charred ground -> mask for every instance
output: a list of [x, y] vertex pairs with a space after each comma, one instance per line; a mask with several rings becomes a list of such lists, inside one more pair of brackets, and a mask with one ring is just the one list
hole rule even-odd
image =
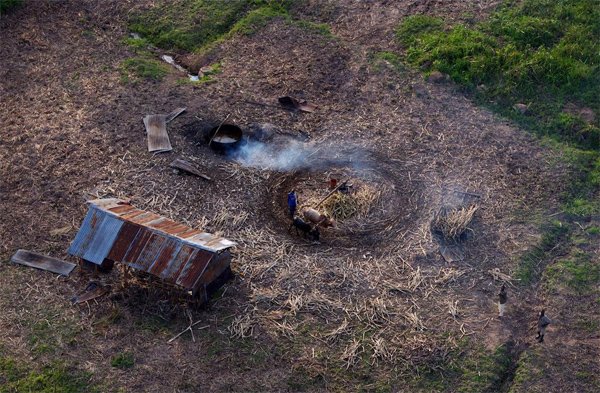
[[[208, 53], [196, 56], [184, 50], [175, 54], [189, 67], [219, 63], [220, 71], [201, 84], [185, 83], [185, 77], [170, 67], [158, 81], [130, 74], [122, 66], [127, 59], [148, 56], [125, 42], [130, 19], [153, 2], [80, 2], [29, 2], [1, 17], [0, 80], [2, 135], [0, 143], [1, 259], [1, 378], [9, 382], [7, 391], [25, 389], [29, 369], [58, 382], [60, 375], [77, 376], [82, 382], [71, 390], [126, 391], [466, 391], [543, 391], [548, 383], [564, 391], [595, 391], [598, 386], [598, 311], [598, 223], [591, 218], [573, 225], [560, 211], [560, 193], [568, 188], [572, 170], [554, 151], [511, 123], [471, 103], [454, 84], [432, 84], [382, 54], [401, 52], [393, 32], [404, 17], [421, 12], [447, 16], [448, 20], [484, 19], [496, 2], [469, 5], [454, 1], [430, 2], [308, 2], [292, 9], [293, 19], [275, 15], [250, 35], [231, 34]], [[79, 274], [63, 279], [7, 263], [15, 249], [26, 248], [62, 258], [84, 214], [86, 199], [112, 196], [130, 198], [135, 205], [238, 241], [233, 264], [235, 276], [204, 310], [189, 310], [158, 288], [119, 288], [118, 271], [103, 280], [114, 288], [111, 296], [81, 307], [70, 306], [68, 299], [86, 285], [88, 278]], [[222, 121], [226, 116], [240, 127], [269, 122], [288, 135], [329, 146], [365, 152], [359, 172], [344, 166], [284, 172], [245, 167], [214, 154], [193, 131], [198, 125]], [[284, 196], [291, 187], [324, 185], [329, 171], [347, 172], [381, 189], [382, 195], [357, 226], [325, 233], [319, 245], [288, 234]], [[447, 264], [429, 227], [434, 214], [463, 191], [480, 194], [478, 211], [465, 244], [465, 261]], [[168, 124], [174, 152], [153, 156], [146, 151], [143, 115], [168, 112], [182, 105], [188, 111]], [[503, 274], [516, 276], [532, 259], [529, 285], [512, 280], [508, 316], [498, 321], [493, 302]], [[297, 114], [245, 102], [271, 102], [288, 93], [320, 105], [315, 113]], [[557, 320], [543, 347], [533, 343], [536, 310], [545, 306]], [[197, 164], [214, 178], [213, 182], [172, 173], [167, 164], [180, 155]], [[193, 342], [188, 333], [170, 345], [166, 341], [187, 327], [189, 320], [203, 320]], [[330, 35], [313, 27], [316, 22], [329, 24]]]

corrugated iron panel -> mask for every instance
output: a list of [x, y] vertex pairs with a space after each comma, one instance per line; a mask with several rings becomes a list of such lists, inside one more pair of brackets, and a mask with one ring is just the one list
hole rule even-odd
[[198, 250], [198, 252], [194, 258], [189, 260], [182, 270], [175, 283], [186, 288], [193, 288], [196, 283], [204, 270], [209, 263], [212, 258], [213, 258], [214, 254], [203, 250]]
[[144, 249], [148, 241], [152, 234], [152, 232], [145, 229], [146, 228], [141, 228], [141, 229], [133, 240], [128, 251], [122, 261], [128, 264], [137, 264], [138, 259], [140, 255]]
[[[159, 276], [163, 271], [167, 269], [170, 264], [181, 248], [182, 246], [181, 242], [177, 239], [168, 238], [164, 245], [160, 250], [154, 261], [147, 271], [154, 275]], [[175, 282], [176, 278], [171, 281]]]
[[81, 258], [87, 249], [87, 246], [93, 237], [96, 228], [96, 224], [98, 219], [97, 214], [98, 211], [95, 209], [90, 209], [86, 215], [82, 224], [75, 238], [72, 242], [68, 250], [68, 253]]
[[182, 245], [182, 246], [178, 253], [172, 260], [168, 267], [160, 273], [160, 278], [165, 279], [169, 278], [175, 284], [182, 270], [184, 266], [188, 263], [189, 260], [196, 257], [198, 250], [186, 245]]
[[[192, 246], [196, 246], [213, 252], [217, 252], [234, 246], [236, 243], [226, 239], [215, 236], [212, 234], [192, 229], [185, 225], [168, 219], [159, 215], [141, 210], [133, 207], [126, 202], [113, 198], [102, 199], [89, 201], [90, 204], [117, 216], [126, 221], [146, 226], [183, 240], [188, 244]], [[130, 206], [131, 209], [125, 208]]]
[[123, 221], [115, 217], [105, 214], [102, 218], [102, 222], [99, 222], [93, 238], [89, 243], [82, 258], [90, 262], [97, 264], [101, 264], [108, 255], [118, 235], [123, 224]]
[[[215, 256], [221, 250], [234, 246], [234, 242], [189, 227], [156, 214], [138, 209], [123, 201], [116, 199], [102, 199], [89, 202], [90, 208], [75, 239], [69, 249], [69, 253], [100, 265], [106, 259], [125, 263], [133, 268], [149, 273], [173, 284], [195, 291], [206, 281], [222, 270], [221, 263], [229, 264], [229, 257], [223, 262], [223, 255]], [[212, 260], [220, 266], [211, 267]]]
[[113, 245], [112, 249], [107, 258], [114, 261], [124, 261], [125, 256], [142, 227], [128, 222], [124, 222], [118, 237]]
[[[167, 238], [164, 236], [147, 231], [151, 234], [143, 249], [135, 261], [130, 262], [131, 266], [141, 270], [149, 272], [150, 267], [152, 266], [160, 252], [162, 248], [167, 242]], [[146, 231], [148, 229], [143, 229]]]

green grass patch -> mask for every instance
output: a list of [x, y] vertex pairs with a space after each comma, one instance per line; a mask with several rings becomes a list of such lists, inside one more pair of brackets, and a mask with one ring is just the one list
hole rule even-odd
[[[475, 97], [505, 115], [540, 135], [547, 135], [562, 141], [568, 141], [586, 149], [597, 149], [600, 145], [600, 97], [599, 93], [600, 80], [600, 8], [595, 0], [526, 0], [519, 2], [508, 2], [492, 15], [488, 21], [479, 23], [472, 27], [462, 25], [448, 26], [440, 19], [419, 15], [406, 18], [397, 30], [398, 39], [406, 48], [406, 58], [409, 63], [423, 68], [428, 72], [435, 70], [448, 74], [453, 80], [472, 92]], [[565, 109], [568, 104], [580, 108], [588, 108], [594, 112], [596, 118], [590, 122], [585, 121], [580, 113]], [[530, 105], [525, 114], [511, 108], [518, 102]]]
[[580, 295], [595, 293], [600, 285], [600, 264], [594, 261], [591, 256], [583, 252], [576, 250], [571, 258], [558, 261], [547, 268], [544, 274], [545, 283], [548, 290], [555, 290], [561, 287], [566, 287]]
[[229, 34], [251, 34], [270, 20], [275, 17], [287, 14], [288, 2], [283, 0], [233, 0], [225, 2], [220, 0], [178, 0], [158, 2], [158, 5], [132, 17], [129, 24], [129, 29], [144, 36], [149, 41], [160, 48], [181, 50], [191, 52], [205, 47], [223, 38]]
[[591, 235], [596, 235], [600, 234], [600, 227], [596, 226], [591, 226], [586, 229], [586, 232]]
[[23, 0], [0, 0], [0, 15], [7, 13], [10, 10], [18, 6], [20, 6], [23, 2]]
[[335, 37], [331, 31], [330, 26], [324, 23], [317, 23], [305, 20], [293, 20], [292, 24], [300, 28], [323, 36], [327, 38], [333, 38]]
[[141, 57], [137, 57], [133, 58], [129, 58], [122, 62], [121, 69], [121, 74], [123, 81], [128, 81], [132, 78], [144, 79], [158, 81], [164, 78], [169, 73], [169, 66], [166, 64], [158, 60]]
[[477, 345], [473, 346], [466, 340], [461, 347], [452, 352], [452, 356], [448, 357], [448, 363], [443, 364], [437, 371], [431, 370], [420, 374], [416, 380], [417, 387], [423, 391], [437, 391], [444, 392], [448, 391], [464, 393], [493, 391], [497, 391], [510, 369], [512, 361], [509, 349], [504, 344], [491, 351]]
[[43, 367], [39, 370], [30, 370], [22, 364], [10, 358], [0, 356], [0, 393], [26, 392], [55, 393], [53, 392], [70, 393], [80, 393], [96, 392], [97, 390], [94, 386], [90, 385], [90, 380], [91, 374], [71, 369], [60, 363], [53, 363]]
[[59, 350], [63, 350], [68, 346], [74, 344], [79, 330], [76, 326], [59, 318], [60, 314], [52, 314], [51, 310], [45, 313], [46, 316], [35, 321], [31, 321], [29, 328], [30, 330], [27, 335], [27, 341], [30, 347], [31, 352], [36, 355], [51, 354]]
[[546, 265], [558, 251], [564, 247], [560, 247], [568, 240], [569, 230], [567, 225], [558, 221], [553, 221], [547, 228], [543, 228], [543, 234], [539, 243], [526, 252], [520, 259], [516, 270], [513, 276], [519, 280], [522, 285], [528, 285], [537, 281], [540, 277]]
[[128, 369], [133, 367], [135, 363], [135, 359], [133, 354], [129, 352], [122, 352], [112, 357], [111, 362], [111, 366], [116, 368], [123, 369]]
[[371, 57], [371, 62], [374, 66], [375, 70], [379, 71], [384, 64], [392, 65], [390, 66], [398, 72], [406, 71], [404, 64], [401, 57], [397, 54], [392, 52], [386, 51], [380, 51], [382, 52], [377, 52]]

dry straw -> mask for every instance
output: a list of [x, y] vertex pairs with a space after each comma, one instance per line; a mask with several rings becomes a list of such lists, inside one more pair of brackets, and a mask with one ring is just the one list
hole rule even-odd
[[468, 226], [472, 220], [475, 213], [478, 209], [478, 205], [470, 205], [470, 206], [453, 209], [446, 209], [437, 214], [432, 224], [432, 229], [441, 233], [446, 239], [453, 240], [457, 240], [465, 231], [469, 229]]

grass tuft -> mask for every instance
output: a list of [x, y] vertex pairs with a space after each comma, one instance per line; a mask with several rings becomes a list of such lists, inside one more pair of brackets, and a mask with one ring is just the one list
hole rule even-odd
[[128, 78], [132, 76], [140, 78], [158, 81], [168, 74], [169, 70], [169, 66], [161, 61], [157, 60], [140, 57], [133, 58], [127, 59], [122, 63], [122, 74]]
[[25, 392], [32, 392], [49, 393], [53, 392], [70, 393], [79, 393], [96, 392], [95, 388], [89, 384], [90, 378], [90, 374], [71, 370], [66, 368], [63, 364], [57, 363], [53, 363], [38, 370], [30, 371], [23, 365], [13, 359], [4, 357], [0, 357], [0, 393]]
[[123, 352], [118, 354], [111, 359], [111, 366], [116, 368], [123, 369], [128, 369], [133, 367], [135, 362], [135, 360], [133, 354], [128, 352]]

